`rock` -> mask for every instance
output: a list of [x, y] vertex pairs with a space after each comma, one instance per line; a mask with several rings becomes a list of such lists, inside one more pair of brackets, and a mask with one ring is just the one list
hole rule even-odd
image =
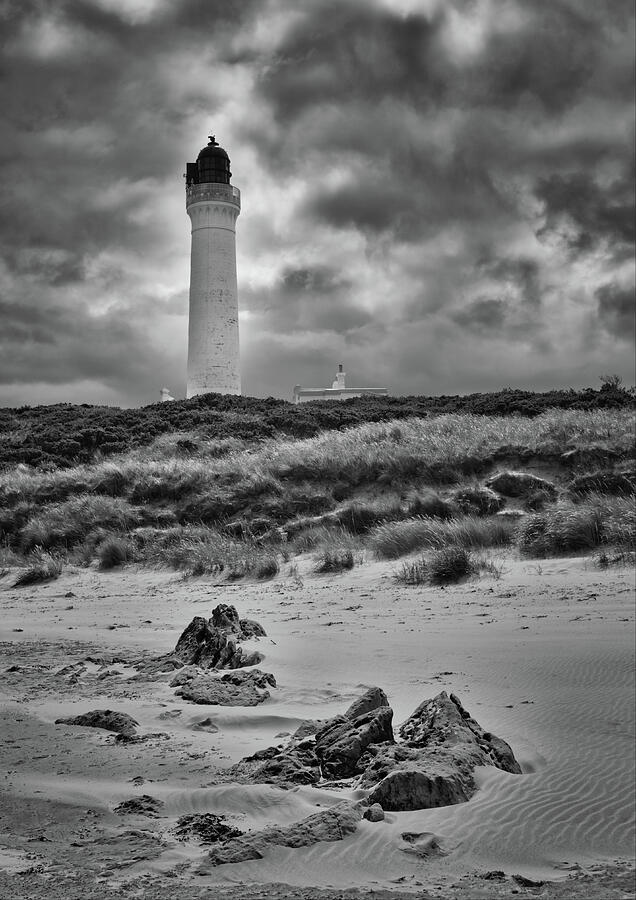
[[518, 874], [513, 874], [512, 876], [513, 880], [521, 886], [531, 888], [544, 886], [545, 882], [541, 880], [536, 880], [530, 879], [522, 875]]
[[258, 637], [266, 634], [258, 623], [247, 620], [239, 620], [237, 611], [234, 607], [221, 604], [213, 610], [212, 616], [209, 620], [197, 615], [182, 633], [176, 645], [174, 654], [185, 665], [197, 665], [203, 668], [237, 668], [258, 664], [264, 656], [256, 651], [248, 652], [237, 646], [236, 642], [252, 637]]
[[334, 779], [360, 776], [360, 787], [371, 789], [365, 803], [375, 811], [364, 814], [373, 821], [384, 810], [409, 810], [438, 807], [467, 801], [475, 791], [473, 772], [477, 765], [494, 765], [516, 775], [521, 771], [508, 744], [485, 730], [470, 716], [455, 696], [444, 692], [420, 704], [399, 730], [400, 743], [395, 742], [391, 723], [393, 714], [383, 690], [373, 688], [354, 702], [344, 715], [337, 716], [323, 723], [310, 721], [303, 723], [287, 744], [269, 747], [245, 758], [223, 773], [228, 780], [255, 783], [274, 783], [284, 787], [301, 784], [316, 784], [323, 778]]
[[371, 748], [359, 762], [358, 768], [363, 770], [362, 784], [372, 785], [380, 779], [367, 798], [369, 803], [379, 802], [385, 810], [398, 811], [437, 807], [467, 801], [475, 790], [473, 772], [477, 765], [494, 765], [510, 773], [520, 774], [521, 770], [509, 745], [501, 739], [484, 730], [463, 707], [455, 695], [442, 692], [435, 697], [422, 703], [397, 731], [404, 743], [391, 747]]
[[474, 791], [469, 778], [460, 776], [450, 765], [435, 771], [430, 763], [423, 769], [399, 769], [388, 774], [368, 796], [369, 803], [379, 803], [387, 810], [400, 811], [435, 808], [467, 801]]
[[511, 497], [523, 497], [536, 492], [544, 493], [549, 499], [555, 499], [557, 495], [557, 488], [552, 482], [532, 474], [521, 472], [506, 471], [498, 473], [487, 480], [485, 485], [499, 494]]
[[[371, 709], [351, 720], [347, 714], [330, 719], [315, 735], [315, 746], [316, 754], [321, 763], [323, 775], [327, 778], [345, 778], [357, 774], [356, 764], [369, 745], [394, 741], [391, 722], [394, 713], [389, 705]], [[362, 701], [361, 708], [367, 705]], [[358, 707], [354, 704], [354, 712]], [[360, 700], [365, 701], [366, 696]]]
[[136, 660], [133, 664], [140, 672], [147, 676], [153, 676], [170, 672], [183, 667], [185, 662], [173, 654], [166, 654], [161, 656], [148, 659], [144, 659]]
[[233, 684], [239, 686], [248, 683], [265, 690], [267, 686], [276, 687], [276, 680], [273, 674], [264, 672], [258, 669], [242, 670], [234, 670], [224, 674], [221, 678], [222, 682]]
[[203, 731], [211, 733], [215, 733], [219, 731], [219, 727], [210, 716], [204, 719], [193, 722], [190, 726], [191, 729], [195, 731]]
[[[463, 744], [475, 746], [474, 754], [480, 758], [479, 764], [489, 764], [515, 774], [521, 774], [521, 770], [510, 747], [506, 742], [487, 732], [477, 723], [463, 707], [456, 695], [443, 691], [435, 697], [420, 704], [413, 713], [399, 729], [400, 736], [408, 747], [424, 747], [428, 750], [435, 746], [454, 747]], [[488, 759], [482, 761], [484, 754]]]
[[113, 732], [126, 737], [133, 737], [137, 736], [136, 729], [139, 723], [127, 714], [106, 709], [107, 710], [95, 710], [72, 717], [55, 719], [55, 724], [67, 724], [98, 728]]
[[188, 679], [180, 679], [176, 693], [185, 699], [195, 703], [201, 704], [225, 706], [255, 706], [269, 698], [270, 694], [265, 685], [276, 686], [274, 675], [255, 669], [241, 672], [231, 672], [220, 677], [208, 674], [196, 674]]
[[414, 854], [420, 857], [427, 858], [433, 855], [445, 855], [440, 846], [438, 837], [434, 834], [429, 832], [424, 832], [420, 833], [414, 832], [405, 832], [401, 834], [403, 844], [400, 848], [402, 851]]
[[361, 805], [344, 801], [312, 815], [301, 821], [287, 826], [274, 826], [227, 841], [211, 850], [208, 859], [213, 866], [262, 858], [269, 848], [274, 845], [295, 848], [309, 846], [323, 841], [332, 842], [342, 839], [355, 831], [362, 816]]
[[320, 719], [309, 719], [302, 721], [292, 735], [292, 739], [297, 740], [301, 740], [309, 736], [315, 735], [318, 730], [325, 725], [328, 720]]
[[223, 817], [208, 813], [181, 816], [177, 821], [175, 828], [175, 836], [181, 841], [196, 839], [202, 844], [210, 844], [239, 837], [244, 833], [239, 829], [225, 824]]
[[203, 670], [198, 666], [192, 665], [188, 665], [182, 667], [172, 679], [169, 683], [169, 687], [179, 687], [193, 680], [194, 678], [203, 674]]
[[374, 803], [366, 809], [363, 814], [363, 818], [374, 823], [382, 821], [386, 818], [382, 806], [378, 803]]
[[164, 805], [162, 801], [156, 799], [149, 795], [144, 794], [124, 801], [115, 807], [114, 811], [119, 814], [130, 814], [157, 817], [159, 809]]
[[352, 720], [372, 710], [384, 707], [388, 708], [390, 705], [386, 694], [380, 687], [371, 687], [359, 698], [354, 701], [346, 711], [344, 715], [348, 718]]
[[317, 783], [321, 779], [320, 764], [315, 752], [313, 740], [305, 740], [298, 743], [292, 743], [285, 747], [280, 746], [267, 748], [243, 759], [225, 772], [226, 776], [233, 779], [246, 780], [252, 783], [273, 783], [285, 787], [292, 785]]

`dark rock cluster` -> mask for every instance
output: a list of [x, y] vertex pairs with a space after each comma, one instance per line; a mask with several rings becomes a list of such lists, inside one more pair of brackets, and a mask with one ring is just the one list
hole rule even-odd
[[376, 687], [370, 689], [343, 714], [320, 723], [304, 723], [287, 744], [267, 748], [244, 759], [227, 771], [226, 775], [254, 782], [268, 782], [286, 786], [292, 784], [315, 784], [324, 779], [334, 780], [358, 777], [361, 786], [369, 790], [368, 805], [378, 804], [383, 810], [412, 810], [453, 804], [468, 800], [475, 790], [473, 773], [476, 766], [493, 765], [513, 774], [520, 774], [521, 770], [508, 743], [482, 728], [463, 707], [457, 697], [443, 692], [421, 704], [398, 730], [398, 741], [394, 736], [392, 726], [393, 712], [383, 691]]
[[[481, 728], [463, 707], [457, 697], [443, 692], [419, 705], [410, 717], [399, 727], [396, 741], [392, 728], [392, 712], [385, 692], [374, 686], [353, 703], [345, 713], [325, 721], [304, 722], [287, 744], [267, 748], [243, 760], [224, 772], [227, 778], [258, 783], [269, 782], [285, 787], [296, 784], [314, 784], [325, 779], [343, 779], [357, 776], [359, 786], [369, 789], [366, 799], [356, 802], [344, 801], [292, 825], [269, 828], [217, 843], [209, 853], [208, 864], [217, 865], [261, 858], [269, 845], [300, 847], [320, 841], [336, 841], [355, 830], [362, 818], [372, 822], [383, 822], [386, 811], [403, 811], [430, 808], [467, 801], [475, 790], [473, 773], [476, 766], [493, 765], [515, 775], [521, 770], [508, 743]], [[443, 852], [432, 833], [403, 833], [401, 850], [421, 856]]]
[[129, 715], [121, 712], [105, 709], [107, 710], [93, 710], [76, 716], [56, 719], [55, 724], [75, 725], [102, 729], [116, 733], [124, 737], [131, 738], [137, 735], [138, 722]]
[[177, 687], [176, 694], [191, 702], [199, 704], [226, 706], [254, 706], [263, 702], [271, 696], [266, 686], [276, 687], [275, 677], [258, 669], [231, 671], [223, 675], [199, 674], [197, 667], [185, 667], [188, 669], [179, 673], [169, 685]]
[[209, 852], [208, 863], [214, 866], [262, 858], [267, 849], [274, 845], [295, 848], [309, 846], [322, 841], [331, 842], [340, 840], [355, 831], [363, 814], [362, 804], [345, 801], [313, 814], [299, 822], [284, 826], [271, 826], [260, 831], [248, 833], [215, 845]]
[[196, 665], [204, 669], [232, 669], [255, 665], [262, 661], [263, 655], [255, 651], [247, 652], [237, 645], [238, 642], [255, 637], [265, 636], [265, 632], [259, 623], [239, 618], [237, 611], [233, 606], [221, 604], [214, 609], [210, 620], [196, 615], [177, 641], [173, 655], [185, 665]]

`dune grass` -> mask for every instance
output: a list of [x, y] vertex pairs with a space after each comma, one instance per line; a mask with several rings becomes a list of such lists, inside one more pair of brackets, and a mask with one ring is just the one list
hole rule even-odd
[[441, 586], [461, 581], [476, 571], [476, 566], [470, 554], [462, 547], [451, 545], [435, 551], [426, 556], [423, 555], [411, 561], [404, 562], [396, 574], [396, 579], [401, 583], [412, 585], [428, 584]]
[[356, 561], [353, 550], [349, 547], [324, 547], [320, 552], [317, 558], [314, 571], [321, 574], [328, 573], [337, 573], [352, 569]]
[[636, 546], [636, 510], [631, 499], [590, 495], [585, 501], [578, 503], [567, 501], [558, 502], [550, 509], [528, 517], [520, 523], [518, 531], [518, 547], [523, 554], [535, 558], [594, 549], [604, 544], [632, 549]]
[[62, 562], [59, 558], [44, 550], [38, 548], [32, 555], [27, 567], [17, 576], [13, 583], [14, 587], [34, 585], [55, 579], [61, 575], [63, 568]]
[[[339, 566], [364, 545], [379, 559], [396, 559], [413, 552], [441, 550], [449, 545], [469, 550], [519, 544], [526, 555], [584, 550], [603, 544], [628, 544], [634, 529], [626, 495], [630, 481], [625, 474], [612, 478], [597, 469], [588, 482], [579, 468], [574, 479], [565, 460], [557, 506], [551, 497], [538, 499], [532, 514], [515, 521], [510, 510], [494, 515], [507, 501], [479, 482], [505, 459], [523, 459], [533, 454], [555, 466], [566, 450], [591, 450], [590, 458], [624, 459], [632, 450], [633, 416], [631, 410], [551, 410], [533, 418], [455, 414], [365, 424], [304, 439], [267, 439], [254, 442], [181, 433], [161, 436], [152, 444], [109, 459], [50, 472], [19, 465], [0, 473], [0, 542], [23, 557], [37, 547], [71, 555], [82, 564], [96, 559], [103, 568], [131, 561], [202, 573], [224, 573], [224, 577], [273, 577], [286, 555], [313, 550], [328, 565]], [[618, 495], [590, 501], [586, 488], [599, 486]]]
[[452, 520], [442, 521], [426, 517], [414, 518], [402, 521], [380, 525], [369, 536], [369, 545], [377, 559], [396, 559], [418, 550], [429, 549], [441, 549], [450, 545], [471, 549], [505, 546], [513, 542], [516, 529], [516, 522], [502, 517], [490, 517], [464, 516]]
[[230, 450], [221, 456], [208, 453], [209, 441], [197, 440], [196, 451], [182, 457], [166, 452], [166, 439], [124, 455], [67, 469], [44, 472], [21, 465], [0, 474], [0, 506], [12, 506], [19, 501], [56, 502], [84, 492], [126, 497], [133, 502], [184, 499], [222, 490], [233, 496], [238, 492], [244, 498], [288, 488], [290, 484], [302, 482], [338, 485], [340, 490], [378, 481], [408, 483], [455, 483], [471, 471], [489, 463], [504, 449], [547, 455], [590, 446], [628, 451], [633, 445], [633, 414], [628, 410], [552, 410], [532, 419], [456, 414], [383, 423], [368, 423], [338, 432], [329, 431], [305, 440], [266, 440], [249, 448]]
[[123, 499], [87, 494], [81, 494], [61, 502], [50, 504], [34, 515], [20, 531], [20, 547], [27, 552], [36, 547], [47, 549], [55, 547], [70, 547], [82, 541], [98, 530], [119, 531], [126, 531], [138, 524], [141, 518], [140, 512]]

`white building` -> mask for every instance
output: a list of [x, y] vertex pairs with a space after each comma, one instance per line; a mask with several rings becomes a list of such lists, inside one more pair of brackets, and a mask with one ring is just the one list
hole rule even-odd
[[235, 234], [235, 224], [240, 211], [240, 191], [230, 183], [231, 174], [228, 154], [211, 135], [209, 145], [200, 151], [196, 163], [186, 163], [186, 209], [192, 223], [191, 272], [190, 281], [187, 391], [188, 398], [204, 393], [241, 394]]
[[295, 404], [316, 400], [342, 400], [365, 395], [388, 396], [388, 388], [347, 388], [345, 384], [346, 374], [340, 363], [336, 377], [330, 388], [306, 388], [296, 385], [293, 392], [293, 400]]

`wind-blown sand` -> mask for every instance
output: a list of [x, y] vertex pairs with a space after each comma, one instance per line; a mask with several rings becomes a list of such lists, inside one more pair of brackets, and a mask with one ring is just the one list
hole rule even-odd
[[[342, 576], [310, 575], [310, 560], [300, 564], [300, 576], [280, 576], [267, 583], [220, 584], [163, 572], [70, 570], [55, 582], [31, 588], [11, 588], [11, 574], [0, 579], [3, 612], [0, 651], [0, 742], [3, 772], [0, 799], [0, 897], [92, 897], [120, 890], [121, 896], [248, 897], [321, 896], [292, 886], [350, 889], [393, 891], [422, 897], [579, 896], [604, 898], [633, 896], [634, 810], [634, 618], [633, 573], [629, 568], [600, 570], [591, 558], [532, 561], [502, 559], [503, 574], [443, 589], [397, 586], [390, 564], [367, 563]], [[272, 847], [264, 859], [200, 870], [207, 851], [194, 842], [178, 842], [172, 830], [178, 816], [194, 812], [220, 813], [242, 830], [292, 822], [360, 792], [312, 787], [218, 784], [214, 774], [247, 754], [282, 741], [305, 718], [324, 718], [341, 712], [371, 684], [385, 689], [399, 725], [423, 699], [452, 690], [481, 725], [509, 742], [525, 773], [518, 777], [488, 766], [477, 771], [479, 790], [467, 804], [414, 812], [387, 813], [385, 822], [364, 822], [345, 840], [298, 849]], [[241, 616], [260, 621], [268, 636], [244, 645], [266, 654], [260, 668], [275, 674], [278, 684], [264, 704], [253, 708], [196, 706], [176, 696], [167, 676], [140, 678], [134, 660], [170, 651], [193, 615], [208, 615], [219, 602], [235, 604]], [[143, 743], [117, 744], [109, 732], [55, 723], [55, 719], [98, 708], [126, 711], [140, 723], [140, 733], [156, 735]], [[434, 833], [445, 855], [422, 858], [403, 851], [405, 831]], [[156, 818], [114, 813], [119, 802], [144, 793], [164, 802]], [[523, 886], [511, 876], [557, 884]], [[483, 878], [491, 870], [503, 870], [505, 878]]]

